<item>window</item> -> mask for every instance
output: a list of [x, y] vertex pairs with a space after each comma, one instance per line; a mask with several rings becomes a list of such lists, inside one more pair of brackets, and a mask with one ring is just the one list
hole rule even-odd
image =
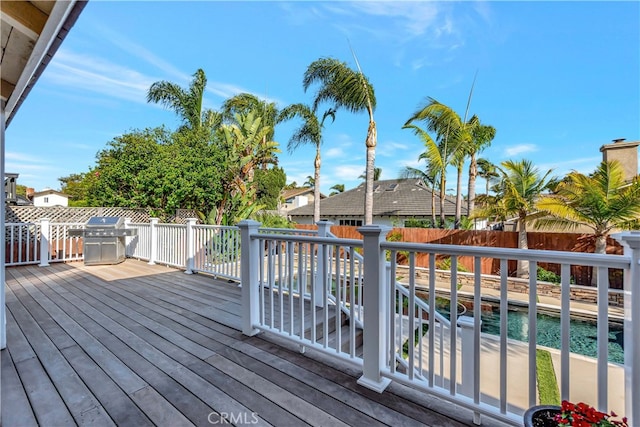
[[339, 225], [344, 226], [361, 226], [363, 225], [363, 221], [362, 220], [352, 219], [340, 219], [339, 221]]
[[398, 184], [396, 183], [392, 183], [394, 184], [390, 184], [386, 191], [395, 191], [398, 186]]
[[48, 197], [44, 197], [44, 203], [49, 203], [49, 198]]

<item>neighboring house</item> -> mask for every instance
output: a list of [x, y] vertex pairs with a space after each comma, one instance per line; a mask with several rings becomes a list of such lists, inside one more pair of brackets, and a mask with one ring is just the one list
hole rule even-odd
[[625, 175], [625, 181], [630, 181], [639, 175], [638, 164], [638, 146], [640, 145], [640, 141], [626, 142], [626, 138], [620, 138], [618, 139], [612, 140], [612, 143], [601, 146], [602, 158], [603, 161], [611, 161], [616, 160], [622, 165]]
[[50, 189], [46, 189], [39, 192], [35, 192], [33, 196], [33, 205], [37, 207], [42, 207], [59, 206], [68, 207], [68, 200], [70, 196], [61, 192], [54, 190]]
[[[310, 187], [302, 187], [304, 188], [286, 189], [281, 191], [278, 212], [280, 215], [287, 216], [290, 210], [307, 205], [313, 206], [314, 198], [314, 189]], [[321, 200], [326, 198], [325, 194], [320, 193], [320, 198]]]
[[[374, 182], [373, 211], [373, 223], [392, 226], [404, 226], [406, 220], [413, 219], [431, 220], [431, 190], [419, 179], [382, 180]], [[359, 226], [364, 223], [364, 204], [365, 184], [363, 183], [357, 187], [322, 200], [320, 204], [321, 219], [330, 221], [337, 225], [346, 225]], [[300, 224], [313, 224], [313, 204], [294, 209], [289, 212], [290, 220]], [[445, 196], [445, 216], [451, 219], [455, 218], [455, 197]], [[439, 219], [440, 211], [440, 204], [439, 195], [436, 195], [436, 215]], [[462, 216], [467, 216], [467, 208], [462, 206]]]

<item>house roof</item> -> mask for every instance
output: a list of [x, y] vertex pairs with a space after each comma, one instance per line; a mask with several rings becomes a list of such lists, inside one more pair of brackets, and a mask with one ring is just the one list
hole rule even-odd
[[2, 71], [0, 83], [0, 93], [2, 101], [6, 101], [5, 108], [6, 125], [8, 126], [19, 107], [44, 70], [80, 14], [87, 1], [65, 1], [61, 0], [45, 1], [31, 0], [33, 1], [0, 1], [1, 29], [1, 41], [2, 53], [0, 64]]
[[32, 195], [35, 197], [44, 196], [54, 194], [64, 197], [70, 198], [71, 196], [69, 195], [56, 190], [51, 189], [48, 189], [37, 192], [36, 192]]
[[[303, 187], [299, 188], [289, 189], [282, 190], [281, 194], [282, 198], [286, 200], [290, 198], [309, 193], [309, 194], [313, 194], [314, 190], [312, 187]], [[320, 198], [323, 199], [327, 197], [327, 196], [321, 193], [320, 194]]]
[[[374, 182], [373, 206], [373, 217], [387, 216], [414, 217], [425, 217], [431, 215], [431, 190], [419, 179], [397, 179], [393, 180], [382, 180]], [[364, 213], [365, 184], [363, 183], [357, 187], [320, 201], [320, 207], [321, 215], [330, 217], [337, 216], [353, 216], [362, 217]], [[287, 214], [293, 216], [313, 216], [313, 205], [307, 205], [292, 210]], [[455, 216], [455, 197], [445, 196], [445, 216]], [[440, 215], [439, 195], [436, 195], [436, 214]], [[466, 207], [462, 206], [462, 215], [467, 215]]]

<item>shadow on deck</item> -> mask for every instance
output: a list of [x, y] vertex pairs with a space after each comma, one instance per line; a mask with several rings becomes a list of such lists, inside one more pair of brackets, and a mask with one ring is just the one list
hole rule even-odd
[[453, 426], [467, 425], [472, 418], [471, 411], [394, 383], [381, 395], [356, 384], [359, 371], [311, 350], [301, 355], [298, 348], [266, 332], [249, 338], [240, 333], [240, 289], [236, 283], [218, 280], [206, 275], [186, 275], [181, 271], [128, 259], [120, 265], [87, 267], [79, 263], [7, 268], [7, 349], [2, 351], [2, 426], [116, 425], [127, 426], [204, 426], [217, 424], [299, 426], [303, 425], [336, 426], [416, 425]]

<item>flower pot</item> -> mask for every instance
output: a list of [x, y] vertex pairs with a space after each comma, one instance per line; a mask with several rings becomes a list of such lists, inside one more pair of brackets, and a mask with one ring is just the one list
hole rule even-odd
[[557, 421], [555, 421], [555, 416], [561, 413], [561, 407], [554, 405], [538, 405], [530, 408], [525, 412], [523, 418], [525, 427], [557, 427], [558, 425]]

